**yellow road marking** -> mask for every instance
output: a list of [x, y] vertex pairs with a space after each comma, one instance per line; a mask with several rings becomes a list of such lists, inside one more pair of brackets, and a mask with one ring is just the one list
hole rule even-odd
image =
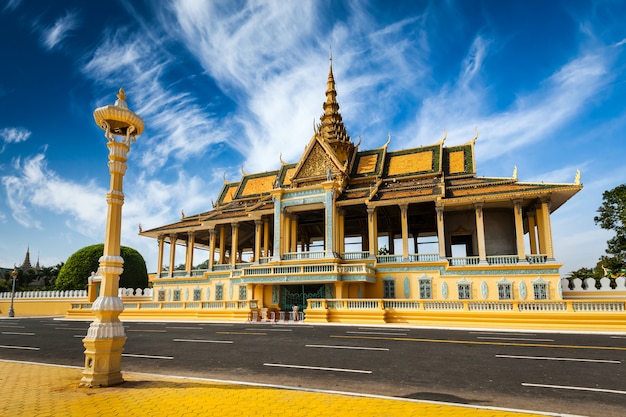
[[380, 340], [407, 341], [415, 342], [434, 343], [470, 344], [475, 345], [513, 346], [520, 347], [539, 347], [558, 348], [581, 349], [613, 350], [618, 351], [626, 351], [626, 347], [596, 346], [574, 345], [543, 344], [537, 343], [522, 343], [500, 342], [475, 341], [457, 340], [429, 339], [409, 338], [362, 336], [351, 336], [331, 335], [331, 338], [361, 339]]
[[235, 334], [240, 335], [267, 335], [267, 333], [251, 332], [216, 332], [216, 334], [220, 334], [231, 335]]

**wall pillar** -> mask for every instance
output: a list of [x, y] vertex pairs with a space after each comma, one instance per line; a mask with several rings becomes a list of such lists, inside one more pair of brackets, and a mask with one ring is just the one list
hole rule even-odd
[[219, 228], [220, 233], [219, 238], [219, 251], [220, 251], [218, 264], [224, 264], [225, 262], [225, 226], [221, 225]]
[[375, 258], [378, 253], [378, 237], [377, 216], [377, 212], [376, 207], [367, 207], [368, 221], [368, 240], [369, 254], [371, 258]]
[[195, 233], [189, 231], [187, 240], [186, 253], [185, 268], [186, 272], [190, 274], [193, 267], [194, 254], [195, 238]]
[[216, 232], [214, 227], [209, 229], [209, 251], [208, 268], [209, 270], [213, 270], [215, 257], [216, 239]]
[[232, 232], [231, 237], [231, 248], [230, 255], [231, 253], [230, 264], [234, 270], [237, 261], [238, 245], [238, 232], [239, 224], [234, 221], [231, 225]]
[[403, 253], [403, 259], [407, 262], [409, 257], [408, 248], [408, 204], [400, 204], [401, 216], [402, 235]]
[[528, 212], [527, 215], [529, 234], [529, 241], [531, 254], [537, 254], [538, 248], [537, 244], [536, 223], [536, 212]]
[[164, 236], [159, 236], [158, 239], [158, 248], [157, 269], [157, 277], [160, 277], [161, 274], [163, 269], [163, 265], [164, 245]]
[[526, 262], [524, 242], [523, 219], [522, 200], [514, 200], [514, 209], [515, 227], [516, 235], [517, 255], [520, 263]]
[[170, 277], [172, 277], [174, 272], [175, 266], [175, 259], [176, 245], [177, 239], [176, 235], [170, 235], [170, 261], [169, 270], [168, 272]]
[[474, 205], [475, 207], [476, 226], [477, 234], [479, 258], [479, 261], [482, 265], [487, 263], [486, 257], [485, 236], [484, 231], [483, 206], [482, 202]]
[[291, 216], [290, 223], [290, 242], [289, 251], [292, 252], [297, 252], [297, 248], [298, 238], [297, 234], [298, 224], [298, 216], [294, 214]]
[[254, 261], [257, 265], [259, 263], [261, 255], [261, 249], [262, 229], [263, 223], [261, 219], [255, 219], [255, 227], [254, 250]]
[[267, 219], [263, 219], [263, 256], [265, 257], [269, 257], [269, 252], [268, 254], [269, 246], [269, 220]]
[[539, 231], [539, 242], [541, 253], [547, 255], [547, 259], [554, 259], [550, 218], [550, 204], [549, 200], [542, 200], [537, 211], [537, 223]]
[[446, 259], [445, 231], [444, 226], [444, 207], [441, 205], [437, 205], [436, 208], [437, 227], [438, 241], [438, 245], [439, 255], [440, 259]]

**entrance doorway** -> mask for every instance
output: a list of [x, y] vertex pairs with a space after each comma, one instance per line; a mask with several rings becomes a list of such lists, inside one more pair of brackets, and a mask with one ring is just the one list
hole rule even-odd
[[306, 308], [308, 299], [321, 299], [325, 298], [325, 284], [302, 284], [300, 285], [289, 285], [281, 286], [281, 300], [280, 304], [281, 310], [291, 311], [296, 304], [298, 306], [300, 311], [302, 311]]

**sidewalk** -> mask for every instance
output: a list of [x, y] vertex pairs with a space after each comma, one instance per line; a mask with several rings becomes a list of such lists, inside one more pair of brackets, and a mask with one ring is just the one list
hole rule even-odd
[[119, 386], [99, 389], [77, 388], [83, 369], [0, 360], [0, 416], [57, 417], [82, 416], [109, 417], [144, 416], [301, 416], [390, 416], [394, 417], [409, 416], [428, 417], [432, 416], [525, 417], [557, 414], [536, 414], [505, 410], [469, 407], [438, 403], [376, 397], [347, 395], [207, 381], [198, 379], [169, 377], [143, 374], [124, 373], [125, 383]]

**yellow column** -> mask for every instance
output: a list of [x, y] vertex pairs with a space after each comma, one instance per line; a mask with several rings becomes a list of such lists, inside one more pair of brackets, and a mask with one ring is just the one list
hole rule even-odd
[[527, 214], [529, 234], [529, 238], [530, 248], [531, 254], [537, 254], [537, 246], [536, 223], [536, 216], [534, 212]]
[[264, 226], [263, 235], [263, 254], [264, 258], [269, 256], [268, 252], [269, 248], [269, 228], [270, 224], [268, 219], [264, 219], [263, 222], [263, 228]]
[[282, 233], [284, 238], [283, 242], [283, 246], [282, 253], [287, 253], [290, 251], [291, 243], [291, 227], [290, 216], [289, 214], [285, 212], [283, 216], [283, 233]]
[[523, 227], [523, 215], [522, 211], [521, 200], [514, 200], [514, 208], [515, 228], [516, 232], [517, 252], [518, 257], [520, 262], [525, 262], [524, 234]]
[[298, 216], [294, 214], [291, 218], [291, 222], [290, 224], [291, 228], [290, 235], [290, 249], [289, 247], [290, 252], [296, 252], [297, 250], [297, 240], [298, 242], [297, 236]]
[[214, 227], [209, 229], [209, 249], [208, 270], [212, 270], [214, 266], [215, 251], [216, 243], [216, 232]]
[[223, 225], [219, 226], [220, 230], [219, 251], [220, 251], [218, 264], [220, 264], [220, 265], [225, 263], [225, 227], [226, 226]]
[[335, 299], [340, 299], [344, 298], [344, 282], [338, 281], [337, 280], [334, 284], [335, 288]]
[[546, 241], [545, 236], [545, 228], [544, 221], [545, 219], [543, 213], [543, 205], [539, 204], [536, 208], [536, 215], [535, 219], [537, 224], [537, 234], [539, 253], [543, 255], [547, 255]]
[[408, 260], [409, 256], [408, 249], [408, 204], [400, 204], [401, 216], [402, 235], [403, 249], [403, 256], [404, 260]]
[[254, 259], [255, 263], [259, 263], [259, 262], [261, 255], [261, 243], [262, 235], [261, 237], [263, 223], [261, 219], [255, 219], [255, 238], [254, 255]]
[[193, 267], [195, 238], [195, 232], [189, 232], [188, 234], [186, 250], [186, 255], [185, 268], [187, 273], [190, 274]]
[[176, 245], [177, 239], [176, 235], [170, 235], [170, 257], [169, 274], [170, 278], [173, 274], [175, 266], [175, 259]]
[[541, 228], [541, 237], [544, 242], [544, 248], [545, 252], [541, 252], [546, 254], [548, 259], [554, 259], [554, 254], [552, 241], [552, 237], [550, 217], [550, 200], [542, 200], [540, 213], [542, 227]]
[[475, 209], [476, 225], [478, 245], [479, 259], [480, 263], [487, 263], [486, 256], [485, 241], [484, 228], [483, 209], [483, 205], [484, 204], [480, 203], [475, 205]]
[[367, 207], [368, 219], [368, 231], [369, 251], [370, 257], [375, 257], [378, 253], [378, 241], [377, 218], [376, 207]]
[[231, 241], [231, 255], [230, 264], [234, 269], [237, 262], [238, 242], [238, 232], [239, 224], [237, 223], [232, 223], [231, 226], [232, 230]]
[[254, 293], [252, 299], [256, 299], [258, 303], [257, 306], [259, 308], [263, 308], [264, 306], [263, 302], [264, 286], [263, 284], [257, 284], [254, 288]]
[[338, 230], [336, 234], [337, 236], [337, 241], [336, 248], [337, 246], [337, 251], [341, 256], [345, 251], [345, 211], [344, 209], [338, 209], [337, 212], [338, 220], [338, 224], [337, 228]]
[[159, 278], [163, 268], [163, 262], [164, 242], [164, 237], [159, 235], [158, 240], [158, 248], [157, 269], [157, 278], [158, 276]]
[[436, 205], [437, 228], [438, 240], [439, 256], [442, 260], [446, 258], [445, 245], [445, 240], [444, 217], [444, 207], [441, 205]]

